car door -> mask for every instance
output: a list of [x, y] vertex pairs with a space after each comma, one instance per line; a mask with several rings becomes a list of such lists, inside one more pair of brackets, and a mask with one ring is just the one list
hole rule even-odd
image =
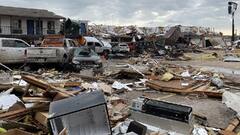
[[87, 42], [87, 46], [91, 49], [95, 51], [95, 46], [94, 42]]
[[1, 54], [2, 52], [5, 58], [4, 62], [2, 63], [24, 63], [25, 59], [25, 53], [26, 47], [30, 47], [29, 46], [27, 43], [20, 40], [4, 39], [2, 41], [2, 47]]
[[29, 47], [29, 45], [25, 42], [21, 40], [14, 40], [15, 44], [15, 46], [13, 48], [14, 52], [17, 52], [13, 55], [15, 56], [13, 59], [14, 62], [19, 63], [24, 63], [25, 59], [25, 52], [27, 47]]
[[73, 40], [67, 40], [68, 42], [68, 48], [67, 53], [69, 57], [67, 58], [71, 58], [73, 54], [74, 51], [73, 51], [76, 47], [76, 45]]
[[0, 62], [5, 64], [12, 63], [13, 61], [14, 55], [13, 57], [14, 52], [12, 51], [14, 51], [13, 46], [14, 46], [14, 42], [15, 41], [11, 40], [4, 39], [0, 41], [2, 41], [2, 47], [0, 49]]

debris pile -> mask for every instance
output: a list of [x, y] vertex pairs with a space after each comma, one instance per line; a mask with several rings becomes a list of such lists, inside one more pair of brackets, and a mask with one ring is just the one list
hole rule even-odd
[[[193, 135], [218, 134], [236, 133], [235, 129], [239, 123], [239, 109], [238, 104], [239, 94], [229, 92], [229, 88], [238, 90], [239, 83], [233, 81], [221, 74], [190, 66], [182, 66], [174, 64], [167, 64], [151, 58], [147, 55], [142, 55], [141, 57], [133, 58], [122, 64], [118, 64], [106, 68], [103, 74], [91, 74], [83, 71], [79, 73], [73, 72], [61, 72], [54, 69], [39, 69], [38, 71], [30, 72], [12, 71], [11, 75], [2, 72], [1, 78], [6, 78], [1, 85], [0, 102], [1, 110], [0, 114], [1, 124], [1, 133], [10, 134], [69, 134], [79, 132], [73, 125], [78, 126], [88, 134], [88, 130], [95, 129], [98, 124], [105, 123], [101, 127], [98, 132], [106, 133], [110, 130], [114, 134], [138, 134], [135, 128], [140, 128], [142, 133], [153, 135], [156, 134], [186, 134], [189, 130]], [[194, 106], [193, 108], [188, 105], [184, 107], [177, 103], [173, 103], [163, 102], [164, 99], [178, 94], [180, 97], [191, 98], [196, 97], [206, 99], [213, 98], [213, 100], [220, 100], [223, 96], [223, 103], [237, 113], [227, 129], [212, 126], [207, 124], [207, 118], [194, 112]], [[91, 120], [87, 121], [92, 117], [95, 122], [92, 127], [87, 127], [86, 124], [91, 124]], [[160, 110], [169, 105], [173, 107], [168, 108], [169, 113]], [[170, 93], [165, 97], [160, 97], [161, 93]], [[79, 114], [82, 114], [81, 120], [76, 120]], [[60, 131], [61, 125], [57, 121], [62, 119], [62, 127]], [[100, 109], [94, 105], [103, 105]], [[100, 92], [105, 93], [99, 95], [95, 92]], [[84, 112], [89, 106], [91, 109]], [[101, 114], [102, 109], [106, 111]], [[186, 115], [182, 121], [184, 113]], [[100, 98], [94, 98], [94, 95]], [[185, 109], [189, 110], [187, 114]], [[133, 93], [141, 93], [135, 95]], [[56, 110], [50, 108], [58, 108]], [[178, 113], [175, 115], [170, 113]], [[163, 127], [167, 125], [171, 127]], [[190, 118], [194, 116], [193, 120]], [[193, 110], [193, 116], [191, 115]]]

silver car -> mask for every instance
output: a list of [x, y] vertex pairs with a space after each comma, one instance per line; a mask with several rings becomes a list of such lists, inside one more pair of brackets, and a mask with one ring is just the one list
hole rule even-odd
[[102, 61], [98, 54], [96, 53], [88, 47], [84, 46], [82, 47], [81, 47], [74, 49], [74, 50], [71, 63], [72, 63], [73, 67], [77, 69], [92, 68], [101, 68], [102, 66]]

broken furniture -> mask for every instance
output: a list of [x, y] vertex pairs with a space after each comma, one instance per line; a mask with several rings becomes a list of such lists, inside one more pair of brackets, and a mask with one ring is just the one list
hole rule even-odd
[[110, 125], [106, 102], [103, 93], [99, 91], [93, 91], [95, 92], [86, 93], [65, 99], [53, 102], [50, 104], [49, 113], [49, 118], [48, 120], [50, 124], [51, 130], [53, 135], [58, 135], [62, 130], [66, 130], [67, 133], [71, 135], [107, 135], [111, 134], [111, 130]]

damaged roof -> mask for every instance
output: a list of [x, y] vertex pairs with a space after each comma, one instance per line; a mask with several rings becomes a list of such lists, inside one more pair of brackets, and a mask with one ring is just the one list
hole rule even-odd
[[47, 10], [41, 9], [36, 9], [26, 8], [12, 7], [4, 6], [0, 6], [0, 15], [9, 16], [13, 16], [26, 17], [43, 18], [61, 19], [64, 19], [64, 17], [59, 15], [57, 15], [54, 13]]

